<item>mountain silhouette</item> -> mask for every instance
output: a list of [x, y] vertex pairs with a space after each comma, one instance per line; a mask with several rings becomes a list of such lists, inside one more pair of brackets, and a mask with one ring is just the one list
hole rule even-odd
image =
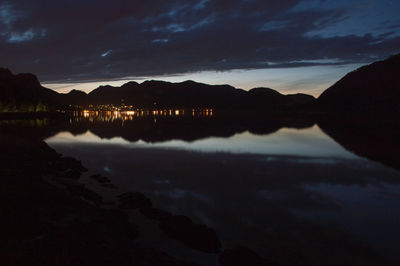
[[326, 110], [341, 111], [364, 112], [373, 111], [371, 112], [400, 111], [400, 54], [390, 57], [385, 60], [376, 62], [362, 67], [346, 75], [332, 86], [323, 92], [317, 100], [318, 106]]
[[150, 80], [140, 84], [135, 82], [128, 82], [120, 87], [104, 86], [99, 87], [88, 94], [90, 102], [94, 104], [119, 104], [123, 103], [137, 107], [144, 108], [200, 108], [239, 109], [275, 110], [289, 107], [297, 105], [310, 104], [316, 99], [312, 96], [306, 95], [283, 95], [276, 91], [268, 88], [256, 88], [249, 91], [235, 88], [229, 85], [211, 85], [189, 81], [178, 83]]
[[53, 98], [55, 103], [57, 103], [63, 105], [75, 104], [76, 105], [86, 105], [89, 103], [89, 99], [87, 94], [85, 92], [78, 90], [74, 90], [76, 89], [72, 90], [68, 93], [64, 94], [58, 94], [54, 97]]
[[0, 112], [8, 112], [19, 111], [26, 112], [47, 111], [47, 106], [52, 103], [54, 98], [59, 94], [51, 89], [48, 89], [42, 86], [35, 75], [26, 73], [14, 75], [10, 70], [4, 68], [0, 68]]
[[[87, 94], [81, 91], [73, 90], [66, 94], [61, 94], [41, 86], [37, 78], [32, 74], [23, 74], [13, 75], [8, 69], [2, 69], [0, 75], [0, 86], [1, 90], [0, 101], [3, 111], [15, 111], [30, 112], [38, 110], [37, 105], [45, 105], [45, 110], [64, 109], [70, 109], [76, 106], [84, 107], [90, 105], [109, 104], [133, 106], [135, 108], [178, 108], [182, 109], [203, 108], [213, 108], [223, 110], [256, 110], [281, 111], [300, 106], [312, 104], [316, 99], [312, 96], [304, 94], [283, 95], [271, 88], [255, 88], [248, 91], [235, 88], [229, 85], [211, 85], [189, 81], [175, 83], [151, 80], [140, 84], [136, 82], [129, 82], [119, 87], [108, 86], [101, 86]], [[30, 108], [24, 108], [25, 104]]]

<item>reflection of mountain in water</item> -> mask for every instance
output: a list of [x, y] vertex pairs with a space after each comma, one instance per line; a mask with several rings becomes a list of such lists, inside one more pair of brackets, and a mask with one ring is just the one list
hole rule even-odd
[[[318, 122], [318, 124], [323, 131], [346, 149], [358, 155], [359, 156], [383, 163], [388, 166], [398, 169], [400, 169], [400, 157], [398, 153], [400, 149], [400, 126], [398, 122], [394, 121], [390, 123], [386, 122], [382, 119], [372, 119], [369, 117], [358, 117], [355, 119], [351, 119], [337, 118], [324, 119]], [[371, 120], [376, 122], [371, 124]]]
[[77, 122], [101, 138], [110, 138], [118, 136], [132, 142], [140, 140], [147, 142], [160, 142], [175, 139], [187, 141], [193, 141], [210, 137], [230, 137], [236, 134], [246, 131], [250, 131], [251, 133], [264, 135], [273, 133], [283, 127], [295, 126], [300, 128], [312, 126], [313, 122], [304, 121], [302, 125], [299, 121], [297, 124], [290, 121], [270, 120], [266, 119], [253, 121], [252, 119], [234, 121], [231, 119], [205, 118], [166, 118], [163, 117], [151, 119], [145, 118], [137, 119], [133, 121], [123, 121], [117, 120], [110, 123], [106, 123], [98, 121], [89, 122], [84, 119]]
[[[69, 132], [74, 135], [83, 134], [89, 130], [98, 137], [108, 139], [119, 137], [131, 142], [135, 142], [140, 140], [151, 143], [173, 140], [193, 141], [210, 137], [221, 137], [226, 138], [247, 131], [253, 134], [262, 135], [271, 134], [284, 127], [297, 128], [305, 128], [313, 126], [316, 122], [321, 129], [343, 147], [359, 156], [383, 163], [393, 168], [400, 169], [400, 160], [397, 152], [400, 148], [400, 126], [395, 123], [388, 124], [384, 123], [378, 124], [364, 123], [335, 118], [316, 118], [293, 116], [280, 117], [274, 116], [261, 118], [252, 116], [231, 117], [214, 115], [215, 116], [181, 116], [177, 117], [159, 116], [135, 117], [129, 120], [124, 118], [107, 120], [100, 116], [94, 116], [86, 117], [82, 116], [68, 117], [64, 119], [57, 119], [0, 121], [0, 133], [8, 133], [44, 139], [51, 137], [61, 132]], [[370, 121], [369, 119], [357, 117], [356, 121]]]
[[269, 118], [243, 117], [239, 119], [215, 116], [211, 117], [193, 117], [189, 116], [171, 117], [158, 116], [136, 117], [132, 119], [120, 119], [106, 120], [99, 116], [91, 117], [77, 116], [68, 118], [61, 120], [53, 120], [7, 121], [3, 121], [1, 129], [4, 132], [26, 135], [29, 131], [31, 136], [39, 136], [42, 138], [48, 138], [60, 132], [65, 131], [69, 132], [74, 135], [82, 134], [89, 130], [94, 134], [100, 137], [109, 139], [115, 137], [121, 137], [127, 141], [134, 142], [141, 140], [152, 143], [176, 139], [177, 140], [192, 141], [209, 137], [229, 137], [242, 132], [248, 131], [254, 134], [264, 135], [273, 133], [283, 127], [287, 127], [304, 128], [313, 126], [313, 121], [305, 119], [289, 118]]

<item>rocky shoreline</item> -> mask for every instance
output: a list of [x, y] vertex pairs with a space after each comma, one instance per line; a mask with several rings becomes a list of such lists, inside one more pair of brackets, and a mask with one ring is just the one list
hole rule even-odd
[[[4, 265], [25, 265], [29, 264], [44, 265], [199, 265], [173, 257], [158, 249], [141, 244], [137, 237], [143, 234], [135, 223], [137, 211], [147, 220], [155, 222], [167, 238], [180, 243], [188, 249], [213, 255], [220, 265], [248, 265], [248, 261], [255, 265], [277, 265], [275, 263], [265, 260], [253, 252], [241, 247], [221, 252], [222, 245], [214, 229], [195, 223], [186, 216], [172, 214], [154, 207], [149, 199], [139, 192], [129, 192], [118, 195], [114, 201], [105, 201], [103, 197], [79, 181], [87, 170], [77, 159], [60, 155], [40, 139], [2, 134], [0, 140], [1, 153], [0, 172], [2, 183], [0, 194], [2, 199], [1, 203], [2, 225], [0, 231], [2, 236], [0, 256], [0, 262]], [[116, 188], [108, 178], [94, 173], [89, 177], [103, 187], [111, 189]], [[146, 238], [145, 234], [140, 238]]]

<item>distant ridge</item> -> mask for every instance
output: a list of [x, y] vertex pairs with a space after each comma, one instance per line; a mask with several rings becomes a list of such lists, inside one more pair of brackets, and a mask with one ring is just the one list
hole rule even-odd
[[317, 101], [319, 107], [326, 110], [343, 111], [371, 111], [375, 112], [386, 111], [400, 111], [400, 53], [384, 60], [376, 62], [362, 67], [354, 71], [349, 73], [321, 94]]
[[31, 112], [46, 111], [48, 110], [48, 106], [52, 104], [54, 98], [59, 93], [41, 86], [36, 76], [32, 74], [26, 73], [14, 75], [11, 71], [5, 68], [0, 68], [0, 112]]
[[176, 107], [179, 108], [193, 108], [197, 107], [202, 108], [211, 107], [225, 109], [264, 109], [275, 110], [283, 108], [288, 108], [297, 105], [310, 104], [316, 99], [312, 96], [303, 94], [287, 96], [268, 88], [257, 88], [246, 91], [241, 89], [237, 89], [229, 85], [211, 85], [189, 81], [178, 83], [150, 80], [142, 83], [130, 82], [125, 84], [120, 87], [102, 86], [99, 87], [88, 94], [89, 98], [92, 103], [99, 104], [111, 103], [118, 104], [122, 102], [136, 106], [149, 108], [155, 105], [164, 108]]
[[[41, 86], [37, 78], [32, 74], [22, 74], [14, 75], [7, 69], [0, 69], [0, 110], [4, 112], [14, 111], [31, 112], [38, 111], [37, 105], [45, 105], [45, 110], [66, 109], [76, 106], [100, 105], [109, 104], [134, 106], [136, 108], [214, 108], [226, 110], [235, 110], [280, 111], [311, 104], [316, 100], [313, 96], [303, 94], [283, 95], [271, 88], [255, 88], [248, 91], [237, 89], [229, 85], [211, 85], [190, 81], [175, 83], [154, 80], [146, 81], [140, 84], [136, 82], [129, 82], [119, 87], [108, 86], [101, 86], [87, 94], [81, 91], [73, 90], [66, 94], [61, 94]], [[25, 109], [25, 105], [32, 106]]]
[[[274, 110], [285, 109], [300, 105], [305, 105], [313, 103], [315, 99], [313, 96], [305, 95], [283, 95], [276, 91], [268, 88], [257, 88], [246, 91], [241, 89], [237, 89], [229, 85], [211, 85], [190, 81], [186, 81], [179, 83], [173, 83], [153, 80], [151, 81], [146, 81], [140, 84], [134, 83], [129, 83], [124, 85], [120, 88], [121, 92], [121, 96], [125, 97], [125, 101], [141, 106], [151, 106], [155, 103], [161, 107], [177, 107], [188, 108], [197, 107], [202, 108], [211, 107], [223, 109], [245, 109], [268, 110]], [[102, 94], [101, 87], [89, 94], [96, 93], [98, 96]]]

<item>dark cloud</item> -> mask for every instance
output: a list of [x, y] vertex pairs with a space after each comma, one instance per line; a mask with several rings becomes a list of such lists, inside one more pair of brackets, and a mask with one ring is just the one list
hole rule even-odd
[[400, 42], [399, 17], [384, 14], [366, 19], [366, 26], [375, 21], [376, 28], [349, 27], [356, 19], [362, 25], [362, 18], [374, 12], [360, 5], [363, 0], [333, 2], [329, 0], [322, 1], [296, 0], [267, 1], [253, 0], [173, 0], [123, 1], [88, 0], [74, 1], [69, 0], [45, 1], [12, 0], [0, 2], [0, 51], [1, 65], [11, 68], [15, 72], [36, 72], [43, 81], [74, 81], [119, 78], [129, 76], [146, 76], [208, 70], [221, 70], [301, 66], [369, 62], [399, 52]]

